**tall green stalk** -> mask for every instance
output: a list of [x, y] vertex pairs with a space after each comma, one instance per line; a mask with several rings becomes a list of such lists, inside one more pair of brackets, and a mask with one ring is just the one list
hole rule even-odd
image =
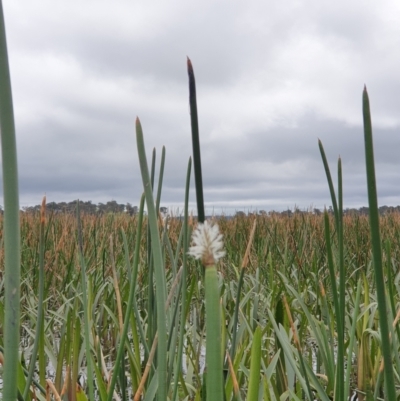
[[164, 312], [166, 299], [166, 283], [164, 265], [161, 246], [158, 229], [158, 215], [155, 209], [155, 205], [150, 178], [145, 151], [142, 127], [138, 118], [136, 119], [136, 135], [139, 159], [140, 166], [148, 213], [148, 222], [150, 229], [156, 286], [156, 291], [157, 315], [158, 344], [157, 353], [157, 367], [158, 383], [157, 400], [162, 401], [167, 401], [167, 385], [166, 381], [167, 371], [167, 350], [166, 317]]
[[344, 351], [345, 347], [344, 340], [345, 314], [345, 276], [343, 234], [343, 198], [342, 169], [341, 158], [338, 159], [338, 200], [335, 193], [329, 167], [322, 143], [319, 139], [319, 147], [327, 179], [332, 201], [338, 242], [339, 253], [338, 257], [339, 265], [339, 291], [337, 291], [335, 265], [332, 253], [330, 232], [329, 227], [329, 217], [325, 210], [325, 234], [328, 258], [328, 267], [330, 275], [332, 292], [336, 317], [338, 337], [337, 347], [338, 347], [336, 368], [335, 381], [335, 401], [341, 401], [344, 397]]
[[384, 362], [385, 385], [386, 391], [385, 398], [388, 400], [395, 400], [396, 396], [391, 351], [386, 302], [385, 293], [385, 282], [383, 270], [380, 233], [379, 222], [379, 216], [377, 194], [375, 173], [373, 143], [372, 127], [369, 100], [366, 88], [365, 86], [362, 97], [363, 103], [363, 111], [364, 133], [367, 180], [369, 209], [369, 216], [373, 257], [373, 263], [375, 275], [379, 317], [379, 323], [381, 331], [381, 343]]
[[205, 299], [206, 321], [206, 357], [207, 379], [207, 401], [223, 401], [223, 364], [221, 350], [221, 325], [220, 300], [218, 284], [218, 278], [216, 264], [205, 266]]
[[198, 214], [198, 221], [203, 223], [205, 219], [204, 201], [203, 192], [202, 175], [200, 145], [199, 137], [198, 116], [197, 111], [196, 88], [194, 73], [191, 61], [188, 57], [187, 64], [189, 80], [189, 99], [191, 122], [192, 137], [193, 157], [194, 172], [195, 178], [196, 195]]
[[339, 214], [336, 197], [332, 179], [329, 167], [324, 149], [321, 140], [318, 140], [318, 144], [319, 146], [320, 152], [324, 167], [327, 179], [330, 192], [335, 219], [336, 229], [338, 229], [339, 223]]
[[[183, 232], [183, 261], [182, 284], [181, 318], [180, 323], [179, 341], [177, 353], [177, 361], [182, 361], [185, 329], [186, 310], [187, 284], [187, 256], [189, 237], [188, 211], [191, 168], [191, 158], [189, 158], [187, 170], [185, 193], [184, 213]], [[172, 401], [177, 401], [178, 385], [178, 378], [181, 373], [182, 367], [182, 363], [176, 363], [174, 374], [175, 380], [173, 392]]]
[[79, 252], [79, 256], [81, 275], [82, 297], [83, 304], [84, 310], [84, 339], [86, 351], [86, 358], [87, 376], [89, 391], [89, 399], [94, 401], [94, 389], [93, 380], [92, 361], [90, 340], [90, 336], [92, 324], [89, 313], [88, 298], [89, 297], [88, 292], [87, 278], [86, 265], [83, 249], [83, 245], [82, 230], [80, 218], [79, 202], [78, 200], [77, 207], [77, 218], [78, 232]]
[[220, 292], [218, 282], [218, 275], [216, 265], [219, 259], [225, 255], [223, 248], [222, 236], [219, 232], [219, 228], [217, 224], [212, 225], [207, 221], [204, 223], [199, 223], [192, 236], [192, 241], [193, 245], [190, 247], [189, 254], [202, 261], [205, 271], [205, 301], [206, 323], [206, 367], [207, 371], [206, 384], [207, 401], [223, 401], [223, 369], [222, 346]]
[[[115, 366], [108, 390], [108, 401], [112, 401], [115, 386], [118, 374], [120, 369], [124, 351], [126, 344], [125, 344], [127, 337], [129, 326], [129, 322], [132, 315], [131, 312], [134, 300], [137, 274], [138, 270], [140, 251], [140, 245], [144, 207], [144, 202], [145, 198], [143, 193], [141, 200], [138, 217], [137, 229], [132, 274], [131, 272], [129, 294], [124, 321], [123, 329], [118, 347], [117, 355], [114, 366]], [[129, 262], [129, 257], [128, 250], [125, 248], [125, 260], [128, 268]], [[126, 238], [125, 233], [122, 228], [122, 234], [124, 238], [124, 243], [126, 243]]]
[[45, 242], [44, 233], [46, 218], [46, 197], [44, 197], [42, 202], [41, 211], [40, 227], [39, 242], [39, 279], [38, 302], [38, 311], [36, 327], [36, 332], [34, 341], [34, 345], [31, 353], [29, 371], [23, 397], [24, 400], [27, 400], [29, 395], [29, 390], [33, 377], [36, 364], [36, 359], [39, 346], [39, 340], [41, 337], [41, 331], [43, 327], [44, 313], [44, 308], [43, 304], [44, 296], [44, 260]]
[[339, 252], [339, 295], [340, 299], [339, 303], [340, 307], [340, 313], [337, 318], [338, 320], [338, 336], [338, 343], [337, 366], [336, 372], [335, 395], [335, 400], [339, 401], [344, 399], [344, 356], [345, 352], [344, 341], [345, 315], [345, 282], [346, 278], [345, 276], [343, 234], [343, 197], [342, 174], [341, 158], [339, 156], [338, 163], [338, 211], [337, 228]]
[[3, 380], [3, 400], [15, 400], [17, 396], [17, 368], [19, 357], [20, 318], [20, 228], [17, 159], [16, 140], [10, 74], [8, 60], [5, 26], [2, 3], [0, 0], [0, 82], [1, 86], [0, 95], [0, 124], [2, 156], [4, 198], [4, 241], [5, 263], [5, 312], [4, 335], [4, 359], [5, 357]]
[[248, 387], [247, 401], [258, 401], [259, 397], [260, 377], [262, 348], [261, 350], [262, 334], [260, 326], [257, 326], [253, 336], [251, 352], [251, 362], [249, 374], [250, 375]]

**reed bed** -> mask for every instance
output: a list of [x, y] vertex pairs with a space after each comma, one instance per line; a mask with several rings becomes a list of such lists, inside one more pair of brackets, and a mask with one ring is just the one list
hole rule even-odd
[[[310, 374], [310, 388], [313, 399], [324, 399], [320, 394], [333, 395], [335, 379], [334, 369], [337, 356], [337, 333], [335, 327], [335, 314], [327, 258], [324, 217], [305, 212], [291, 216], [252, 216], [216, 219], [224, 238], [226, 254], [218, 266], [221, 313], [223, 317], [221, 345], [224, 362], [224, 389], [226, 399], [285, 399], [308, 398], [304, 377]], [[156, 288], [154, 282], [149, 285], [148, 230], [148, 219], [122, 214], [98, 216], [80, 215], [80, 225], [87, 282], [86, 296], [90, 319], [90, 354], [93, 364], [95, 397], [105, 400], [111, 373], [117, 369], [115, 365], [124, 317], [131, 315], [123, 358], [120, 362], [120, 373], [116, 380], [115, 391], [121, 399], [126, 399], [136, 392], [140, 385], [155, 335], [155, 300], [150, 304], [148, 287]], [[51, 381], [56, 391], [72, 400], [79, 374], [87, 378], [87, 353], [84, 341], [84, 316], [78, 219], [72, 214], [59, 215], [47, 214], [44, 230], [40, 230], [44, 216], [21, 213], [22, 252], [21, 257], [21, 369], [29, 369], [37, 328], [39, 310], [43, 307], [43, 318], [34, 376], [36, 383], [31, 387], [39, 398]], [[358, 389], [360, 394], [370, 392], [384, 399], [376, 292], [372, 263], [371, 244], [368, 216], [345, 216], [343, 220], [346, 276], [345, 285], [345, 374], [349, 376], [349, 390]], [[180, 381], [175, 399], [202, 399], [204, 379], [202, 348], [205, 344], [206, 325], [202, 264], [187, 258], [186, 296], [177, 292], [172, 303], [174, 308], [167, 316], [182, 330], [184, 365], [176, 377], [171, 372], [165, 389], [171, 398], [175, 381]], [[385, 271], [391, 308], [389, 319], [393, 326], [392, 357], [396, 361], [399, 348], [398, 326], [394, 323], [399, 307], [400, 214], [394, 213], [381, 217], [381, 226]], [[170, 217], [167, 226], [159, 221], [158, 230], [163, 242], [164, 271], [167, 289], [171, 289], [183, 263], [184, 253], [180, 245], [184, 223], [182, 218]], [[176, 357], [179, 344], [179, 333], [170, 328], [168, 346], [169, 364], [174, 368], [181, 364]], [[229, 362], [225, 356], [232, 351], [235, 307], [238, 301], [237, 289], [243, 269], [235, 349]], [[139, 260], [135, 285], [135, 299], [132, 309], [127, 309], [130, 290], [133, 260], [135, 255]], [[44, 301], [40, 306], [38, 297], [41, 241], [43, 241]], [[153, 361], [143, 392], [145, 398], [149, 392], [156, 366]], [[245, 396], [253, 386], [257, 386], [256, 398]], [[332, 232], [332, 247], [337, 248], [336, 234]], [[302, 355], [306, 374], [302, 373], [299, 355]], [[241, 268], [248, 247], [247, 264]], [[2, 280], [1, 305], [4, 299], [4, 285]], [[255, 385], [250, 372], [256, 371]], [[182, 315], [175, 311], [181, 307], [185, 309]], [[330, 224], [334, 226], [334, 216], [329, 216]], [[261, 357], [257, 365], [254, 355]], [[89, 388], [86, 380], [84, 391]], [[50, 364], [54, 370], [49, 374]]]

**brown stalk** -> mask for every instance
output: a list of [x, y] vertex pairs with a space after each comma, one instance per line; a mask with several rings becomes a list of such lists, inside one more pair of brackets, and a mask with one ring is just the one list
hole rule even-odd
[[54, 385], [49, 378], [46, 381], [46, 401], [50, 401], [50, 392], [54, 394], [53, 395], [56, 401], [62, 401], [61, 397], [57, 391]]
[[234, 390], [236, 397], [239, 393], [239, 386], [234, 369], [231, 358], [228, 351], [226, 351], [226, 353], [228, 364], [229, 369], [232, 379]]
[[297, 349], [300, 353], [301, 351], [300, 343], [298, 338], [297, 333], [293, 320], [289, 306], [285, 295], [283, 295], [283, 300], [285, 307], [289, 320], [290, 325], [293, 333], [293, 339]]
[[116, 270], [115, 263], [113, 248], [113, 240], [111, 235], [110, 238], [110, 257], [111, 261], [113, 278], [113, 282], [116, 294], [116, 298], [118, 311], [118, 317], [120, 329], [120, 333], [122, 333], [123, 327], [123, 316], [122, 311], [121, 298], [118, 283], [118, 279]]
[[242, 268], [246, 268], [248, 264], [249, 258], [250, 253], [252, 244], [254, 237], [257, 222], [256, 218], [253, 223], [253, 227], [252, 228], [247, 246], [244, 257], [243, 258], [242, 264]]

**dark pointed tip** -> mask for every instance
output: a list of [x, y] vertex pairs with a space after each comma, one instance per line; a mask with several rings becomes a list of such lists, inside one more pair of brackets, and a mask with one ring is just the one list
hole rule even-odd
[[364, 85], [364, 89], [362, 95], [363, 102], [367, 102], [365, 101], [369, 102], [369, 96], [367, 90], [366, 85]]
[[138, 115], [136, 118], [136, 125], [138, 125], [139, 124], [140, 126], [140, 121]]
[[187, 63], [188, 73], [191, 75], [193, 75], [193, 67], [190, 59], [189, 58], [188, 56], [187, 59]]

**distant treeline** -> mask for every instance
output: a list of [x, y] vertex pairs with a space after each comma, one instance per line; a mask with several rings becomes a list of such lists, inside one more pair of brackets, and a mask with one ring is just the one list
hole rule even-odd
[[[271, 216], [276, 215], [289, 216], [289, 217], [295, 214], [308, 214], [321, 215], [324, 211], [324, 209], [313, 208], [315, 209], [302, 210], [298, 208], [294, 208], [293, 210], [289, 209], [280, 212], [272, 210], [268, 212], [261, 210], [256, 213], [248, 213], [251, 214], [267, 215]], [[369, 211], [369, 207], [361, 207], [359, 208], [347, 208], [343, 210], [343, 215], [368, 215]], [[379, 207], [379, 214], [383, 215], [391, 213], [400, 213], [400, 206], [385, 206], [387, 205]], [[236, 212], [236, 216], [245, 216], [246, 214], [241, 211]], [[329, 214], [333, 214], [334, 212], [331, 205], [327, 210]]]
[[[81, 212], [92, 215], [101, 215], [111, 213], [126, 213], [130, 215], [134, 215], [138, 213], [138, 206], [134, 206], [129, 203], [125, 204], [120, 204], [114, 200], [104, 203], [100, 203], [96, 204], [91, 201], [79, 201], [79, 207]], [[46, 204], [47, 211], [55, 214], [64, 213], [75, 213], [77, 208], [78, 200], [75, 200], [70, 202], [50, 202]], [[41, 205], [22, 207], [22, 211], [28, 213], [35, 213], [40, 211]], [[160, 208], [160, 212], [166, 212], [166, 208]]]
[[[132, 216], [138, 213], [138, 207], [129, 203], [121, 204], [112, 199], [106, 203], [92, 203], [92, 201], [79, 201], [79, 207], [82, 213], [93, 215], [101, 215], [111, 213], [125, 213]], [[269, 211], [261, 210], [253, 212], [236, 211], [233, 217], [244, 217], [250, 215], [277, 216], [278, 215], [289, 217], [295, 214], [310, 214], [321, 215], [325, 210], [316, 208], [304, 210], [295, 207], [294, 209], [289, 209], [282, 211]], [[51, 202], [47, 203], [46, 208], [48, 212], [56, 214], [63, 213], [75, 213], [78, 201], [78, 199], [70, 202]], [[359, 208], [346, 208], [343, 212], [344, 215], [368, 215], [369, 207], [361, 207]], [[378, 207], [381, 215], [400, 212], [400, 206], [385, 206]], [[40, 211], [40, 205], [22, 207], [22, 212], [29, 213], [36, 213]], [[164, 207], [160, 207], [160, 212], [165, 215], [168, 214], [168, 208]], [[333, 209], [331, 206], [327, 209], [329, 213], [333, 213]], [[4, 212], [0, 205], [0, 213]]]

